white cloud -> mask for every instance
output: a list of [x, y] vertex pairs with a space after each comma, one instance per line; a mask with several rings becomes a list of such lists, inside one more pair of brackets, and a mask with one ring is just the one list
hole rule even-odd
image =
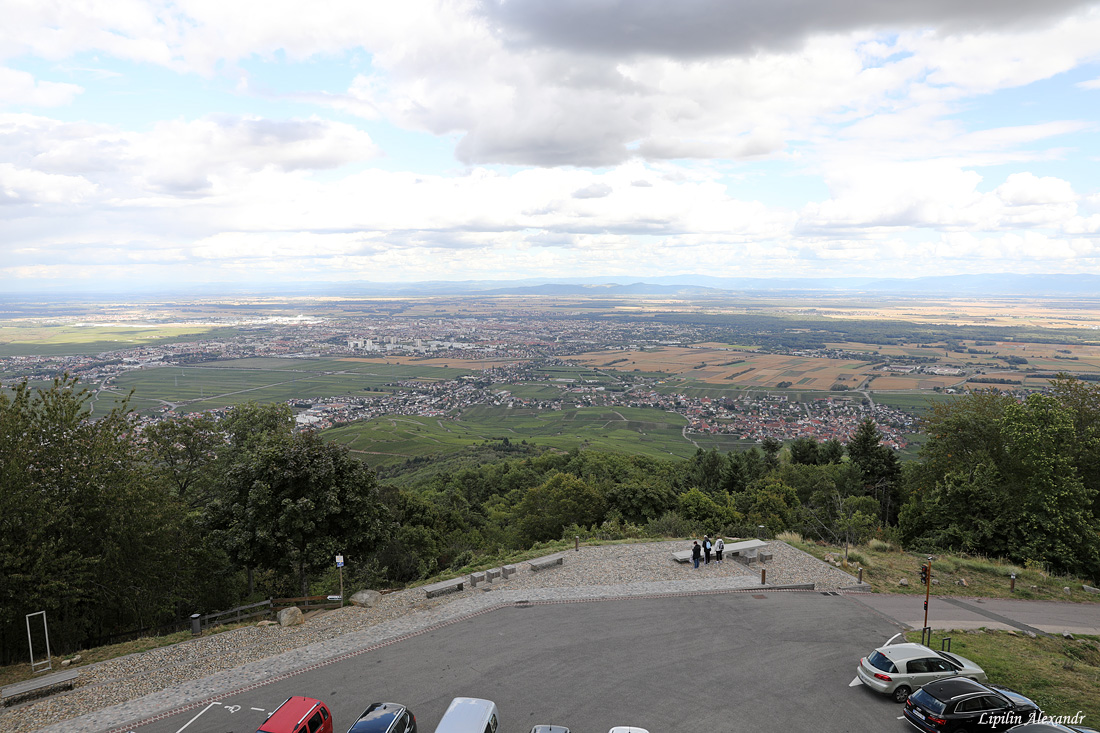
[[18, 168], [8, 163], [0, 163], [0, 205], [9, 204], [56, 204], [79, 203], [95, 193], [96, 186], [82, 177], [51, 174], [38, 171]]
[[43, 107], [55, 107], [69, 104], [76, 96], [84, 91], [82, 87], [73, 84], [36, 80], [33, 75], [24, 71], [4, 67], [0, 67], [0, 105], [9, 107], [20, 106]]

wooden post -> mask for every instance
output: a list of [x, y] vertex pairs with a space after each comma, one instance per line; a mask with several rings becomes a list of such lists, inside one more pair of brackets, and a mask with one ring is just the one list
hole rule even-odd
[[761, 575], [760, 584], [765, 586], [766, 582], [766, 568], [761, 567]]
[[575, 551], [579, 551], [579, 536], [575, 536]]

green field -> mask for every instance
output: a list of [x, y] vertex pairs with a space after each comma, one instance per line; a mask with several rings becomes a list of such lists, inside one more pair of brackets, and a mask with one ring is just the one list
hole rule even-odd
[[455, 452], [486, 441], [500, 441], [506, 438], [513, 443], [524, 441], [540, 446], [569, 450], [583, 444], [593, 449], [661, 457], [675, 456], [686, 457], [696, 452], [696, 446], [684, 438], [681, 431], [686, 422], [681, 416], [650, 408], [585, 408], [548, 411], [481, 406], [465, 409], [457, 418], [437, 418], [413, 416], [390, 416], [334, 428], [323, 432], [325, 438], [347, 446], [368, 464], [377, 467], [397, 464], [413, 457]]
[[133, 390], [132, 406], [141, 413], [166, 404], [180, 405], [179, 412], [193, 412], [229, 406], [248, 401], [267, 403], [299, 399], [365, 395], [391, 390], [384, 385], [402, 380], [436, 381], [449, 380], [474, 373], [466, 369], [345, 361], [333, 359], [244, 359], [189, 365], [156, 367], [126, 372], [111, 380], [111, 390], [120, 397]]
[[893, 407], [917, 414], [927, 412], [933, 404], [954, 401], [959, 396], [926, 391], [906, 393], [884, 392], [877, 392], [871, 391], [875, 403]]
[[92, 355], [124, 348], [139, 346], [151, 346], [205, 339], [228, 338], [237, 335], [238, 330], [204, 325], [153, 325], [131, 326], [109, 325], [9, 325], [0, 325], [0, 357], [37, 355], [52, 356]]

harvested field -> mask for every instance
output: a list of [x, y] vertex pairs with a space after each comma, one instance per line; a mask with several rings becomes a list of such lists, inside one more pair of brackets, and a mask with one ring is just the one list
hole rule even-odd
[[579, 363], [611, 370], [663, 372], [706, 383], [761, 388], [776, 388], [780, 382], [791, 382], [804, 389], [826, 391], [838, 382], [855, 389], [872, 372], [867, 362], [732, 351], [725, 349], [669, 347], [651, 351], [606, 351], [592, 352], [572, 358]]

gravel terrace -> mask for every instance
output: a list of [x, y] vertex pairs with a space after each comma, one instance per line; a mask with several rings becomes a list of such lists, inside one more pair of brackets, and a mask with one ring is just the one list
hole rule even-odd
[[[512, 578], [427, 600], [421, 587], [385, 595], [373, 608], [348, 607], [316, 615], [297, 627], [250, 626], [84, 667], [73, 690], [0, 710], [0, 733], [43, 729], [68, 733], [99, 731], [165, 710], [196, 702], [308, 664], [313, 664], [504, 604], [525, 600], [547, 601], [731, 590], [759, 586], [761, 565], [746, 566], [732, 560], [695, 569], [671, 560], [671, 551], [690, 548], [690, 542], [678, 541], [620, 545], [593, 546], [564, 552], [564, 564], [535, 573], [523, 562]], [[775, 557], [766, 564], [768, 585], [815, 583], [815, 590], [834, 590], [855, 585], [854, 577], [780, 541], [768, 543]]]

